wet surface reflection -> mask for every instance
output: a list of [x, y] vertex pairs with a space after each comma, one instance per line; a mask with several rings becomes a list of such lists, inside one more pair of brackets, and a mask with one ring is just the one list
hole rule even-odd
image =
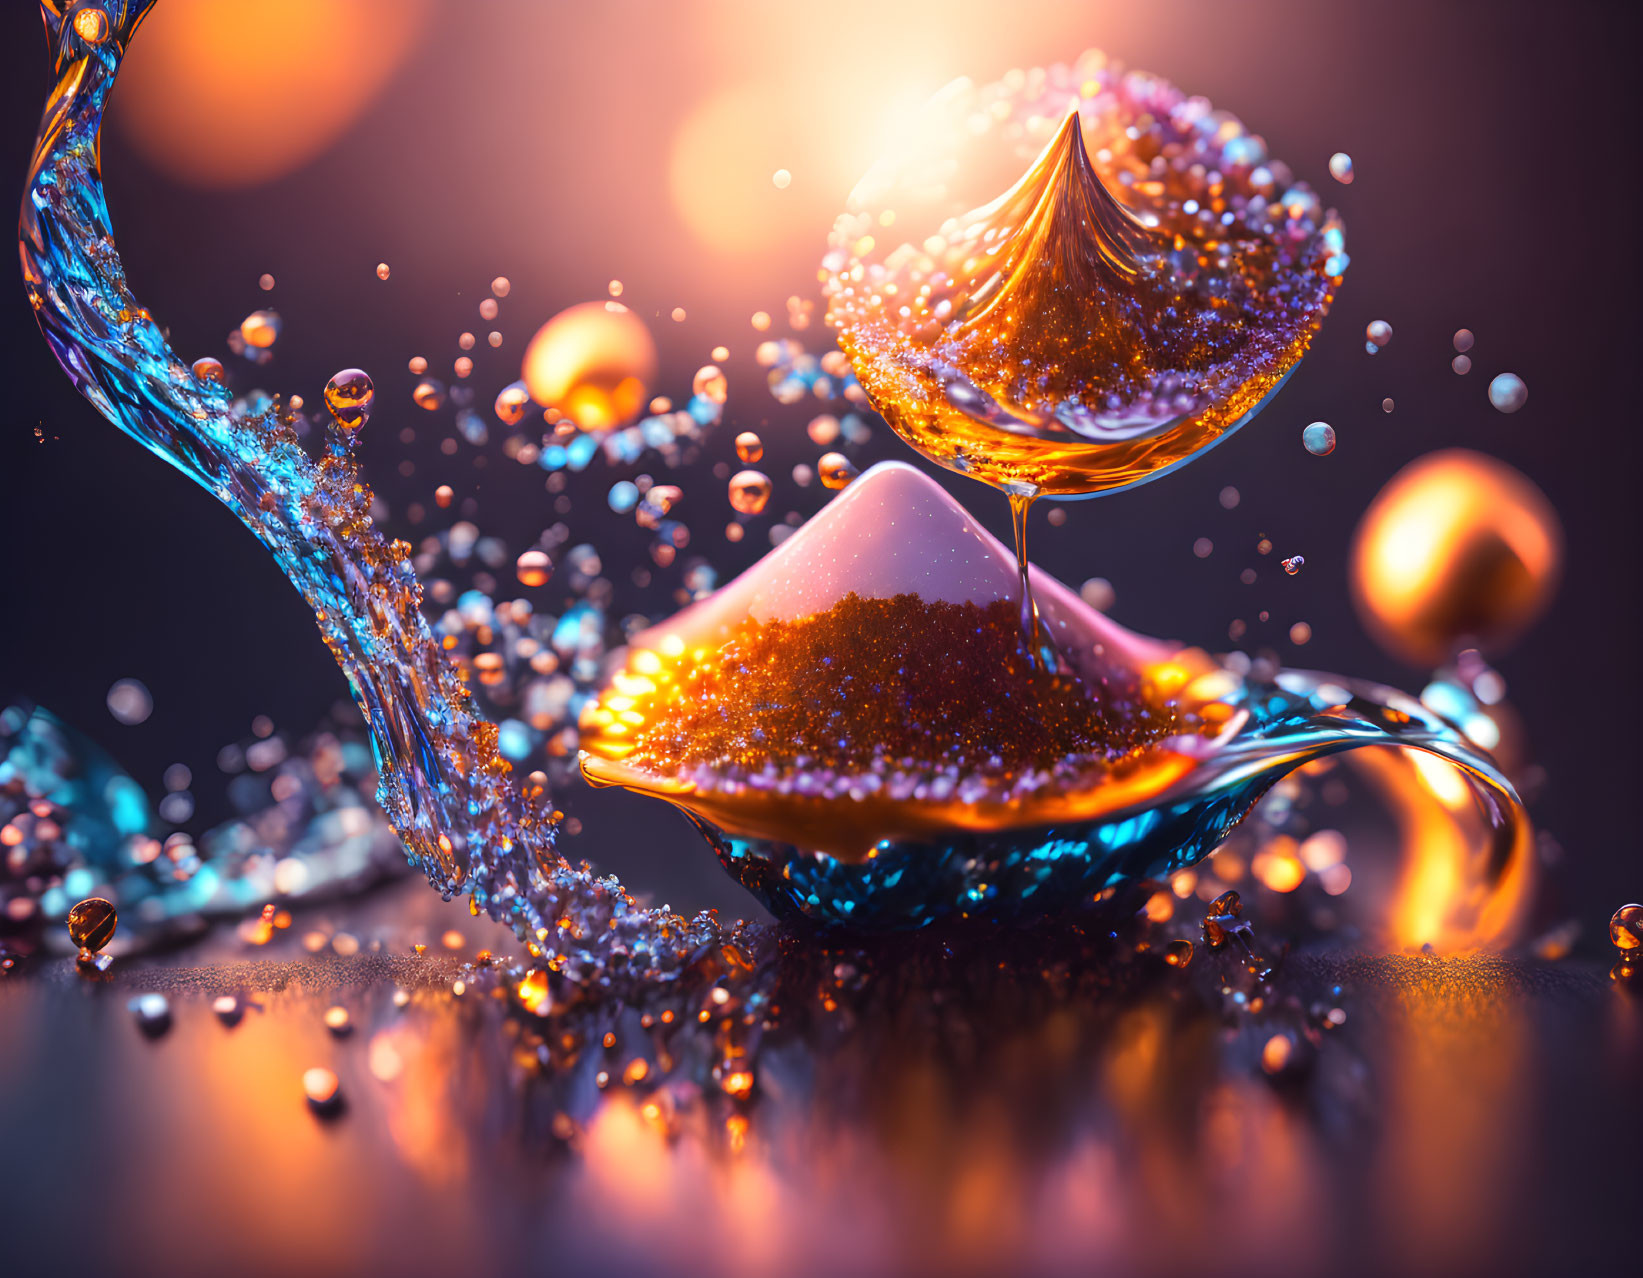
[[[359, 953], [307, 952], [339, 923], [303, 918], [253, 957], [229, 933], [169, 960], [126, 961], [104, 978], [76, 976], [71, 960], [49, 960], [0, 982], [1, 1192], [13, 1256], [38, 1265], [73, 1239], [77, 1258], [96, 1269], [136, 1255], [173, 1273], [233, 1266], [239, 1273], [488, 1271], [525, 1261], [615, 1272], [1086, 1272], [1169, 1272], [1213, 1262], [1215, 1272], [1520, 1272], [1612, 1248], [1640, 1181], [1629, 1143], [1598, 1135], [1639, 1130], [1635, 1078], [1643, 1053], [1634, 1004], [1593, 969], [1492, 957], [1288, 955], [1259, 1014], [1230, 997], [1240, 966], [1202, 948], [1183, 971], [1159, 961], [1119, 961], [1093, 931], [927, 938], [841, 987], [834, 1015], [792, 1015], [758, 1049], [758, 1086], [742, 1096], [665, 1057], [697, 1050], [692, 1033], [638, 1034], [634, 1009], [591, 1009], [576, 1025], [584, 1046], [550, 1069], [530, 1050], [531, 1016], [484, 989], [470, 964], [491, 927], [452, 950], [438, 905], [402, 888], [352, 911], [346, 922]], [[830, 956], [790, 934], [778, 962], [778, 999], [796, 1000]], [[327, 1118], [304, 1104], [303, 1072], [317, 1066], [336, 1071], [343, 1105]], [[142, 1034], [127, 1001], [148, 990], [169, 1000], [172, 1027], [157, 1038]], [[227, 994], [245, 1007], [232, 1025], [212, 1004]], [[347, 1033], [326, 1028], [331, 1005], [349, 1009]]]

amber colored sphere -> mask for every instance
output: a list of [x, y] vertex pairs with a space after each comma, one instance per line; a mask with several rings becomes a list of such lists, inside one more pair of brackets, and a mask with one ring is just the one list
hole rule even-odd
[[68, 912], [66, 923], [70, 939], [78, 948], [93, 952], [99, 951], [111, 941], [117, 928], [117, 912], [113, 904], [106, 899], [93, 897], [81, 901]]
[[1446, 661], [1464, 646], [1497, 652], [1508, 646], [1544, 611], [1556, 589], [1562, 562], [1562, 527], [1547, 498], [1530, 480], [1503, 462], [1468, 450], [1445, 450], [1415, 460], [1393, 477], [1371, 504], [1358, 526], [1351, 555], [1351, 593], [1365, 625], [1384, 648], [1414, 663], [1430, 667]]
[[1609, 933], [1611, 942], [1616, 948], [1629, 951], [1643, 948], [1643, 905], [1629, 904], [1618, 909], [1610, 920]]
[[558, 411], [584, 430], [600, 430], [624, 425], [637, 417], [649, 398], [648, 388], [656, 376], [658, 352], [645, 324], [620, 304], [588, 302], [564, 310], [545, 323], [529, 343], [523, 360], [522, 379], [535, 403]]

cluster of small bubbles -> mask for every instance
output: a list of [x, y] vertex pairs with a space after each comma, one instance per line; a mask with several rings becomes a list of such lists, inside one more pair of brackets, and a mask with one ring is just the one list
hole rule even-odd
[[1353, 161], [1350, 155], [1344, 152], [1337, 152], [1332, 154], [1328, 162], [1328, 168], [1331, 175], [1336, 181], [1344, 185], [1350, 185], [1354, 180], [1355, 175]]
[[1475, 344], [1475, 336], [1469, 328], [1461, 328], [1455, 332], [1452, 339], [1453, 349], [1459, 353], [1469, 352]]
[[1384, 320], [1374, 320], [1366, 327], [1366, 349], [1368, 353], [1374, 354], [1389, 344], [1393, 336], [1392, 326]]
[[1469, 373], [1472, 367], [1472, 360], [1467, 354], [1458, 354], [1451, 360], [1451, 366], [1454, 373], [1463, 376]]
[[1296, 555], [1281, 560], [1282, 567], [1286, 574], [1293, 576], [1297, 574], [1305, 564], [1304, 556]]
[[435, 378], [423, 377], [417, 382], [412, 392], [413, 401], [420, 407], [427, 411], [437, 411], [445, 404], [446, 392], [444, 385]]
[[1324, 456], [1333, 452], [1336, 446], [1336, 434], [1332, 426], [1324, 422], [1313, 422], [1304, 428], [1302, 435], [1303, 445], [1310, 454], [1317, 456]]
[[226, 374], [223, 364], [217, 359], [208, 356], [195, 360], [192, 366], [192, 370], [196, 378], [204, 382], [220, 386], [226, 384]]
[[382, 281], [387, 281], [390, 277], [391, 269], [388, 263], [384, 262], [379, 262], [375, 269], [375, 273], [378, 279]]
[[752, 469], [745, 469], [732, 476], [729, 482], [728, 493], [730, 504], [738, 513], [751, 516], [760, 514], [766, 507], [773, 490], [772, 480], [765, 473]]
[[772, 185], [779, 190], [785, 190], [790, 186], [792, 179], [791, 173], [785, 169], [777, 169], [772, 176]]
[[840, 490], [847, 486], [859, 473], [856, 467], [844, 454], [837, 452], [828, 452], [820, 458], [817, 467], [817, 472], [824, 486], [831, 490]]
[[1516, 412], [1524, 406], [1528, 397], [1528, 389], [1522, 379], [1515, 374], [1510, 372], [1500, 374], [1491, 380], [1488, 389], [1488, 396], [1491, 403], [1498, 411], [1508, 414]]
[[516, 563], [516, 576], [521, 583], [528, 587], [536, 588], [546, 585], [552, 574], [553, 565], [550, 556], [543, 550], [527, 550], [518, 556]]
[[153, 710], [153, 701], [148, 689], [141, 681], [133, 678], [123, 678], [115, 682], [107, 693], [106, 702], [111, 715], [119, 722], [126, 725], [135, 725], [147, 721]]
[[344, 432], [351, 433], [359, 431], [367, 422], [374, 402], [374, 384], [367, 373], [357, 368], [349, 368], [336, 373], [327, 383], [324, 390], [324, 402], [336, 425]]
[[750, 466], [759, 462], [763, 458], [764, 448], [760, 436], [752, 431], [742, 431], [735, 437], [734, 444], [738, 459], [745, 465]]
[[692, 393], [713, 403], [722, 405], [726, 402], [728, 394], [728, 381], [722, 370], [716, 364], [707, 364], [698, 369], [692, 378]]

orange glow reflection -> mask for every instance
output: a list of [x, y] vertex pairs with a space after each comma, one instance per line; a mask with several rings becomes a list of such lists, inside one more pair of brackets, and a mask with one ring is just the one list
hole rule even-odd
[[1379, 749], [1354, 751], [1350, 761], [1374, 782], [1396, 823], [1403, 861], [1388, 902], [1380, 908], [1386, 930], [1385, 940], [1396, 949], [1418, 949], [1426, 944], [1446, 953], [1503, 948], [1519, 937], [1531, 903], [1534, 878], [1533, 835], [1527, 822], [1520, 823], [1510, 844], [1497, 845], [1494, 832], [1471, 787], [1452, 765], [1430, 754]]
[[363, 113], [415, 45], [425, 22], [427, 0], [167, 0], [153, 8], [122, 72], [118, 124], [152, 164], [193, 185], [218, 188], [253, 185], [285, 174], [322, 153]]
[[1555, 591], [1562, 557], [1562, 534], [1557, 516], [1541, 491], [1520, 473], [1493, 458], [1465, 450], [1448, 450], [1423, 456], [1400, 471], [1373, 501], [1358, 527], [1352, 554], [1353, 595], [1364, 622], [1383, 646], [1415, 663], [1432, 666], [1448, 659], [1468, 641], [1495, 650], [1510, 643], [1543, 611]]

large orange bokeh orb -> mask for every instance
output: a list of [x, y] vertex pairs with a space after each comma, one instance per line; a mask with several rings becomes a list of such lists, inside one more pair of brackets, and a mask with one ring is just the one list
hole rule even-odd
[[570, 307], [548, 320], [532, 339], [523, 358], [522, 376], [533, 400], [544, 407], [557, 410], [585, 431], [620, 426], [636, 417], [647, 402], [648, 389], [657, 375], [657, 350], [648, 329], [630, 310], [615, 303], [586, 302]]
[[427, 0], [163, 0], [150, 14], [121, 74], [116, 125], [154, 166], [191, 185], [210, 188], [244, 187], [268, 181], [302, 166], [330, 147], [367, 109], [416, 44], [426, 23]]
[[1371, 504], [1357, 530], [1351, 556], [1351, 591], [1363, 622], [1382, 646], [1415, 664], [1431, 667], [1450, 659], [1460, 648], [1471, 646], [1497, 652], [1511, 643], [1544, 611], [1556, 589], [1562, 562], [1562, 528], [1547, 498], [1530, 480], [1503, 462], [1475, 452], [1449, 449], [1417, 459], [1395, 475]]

